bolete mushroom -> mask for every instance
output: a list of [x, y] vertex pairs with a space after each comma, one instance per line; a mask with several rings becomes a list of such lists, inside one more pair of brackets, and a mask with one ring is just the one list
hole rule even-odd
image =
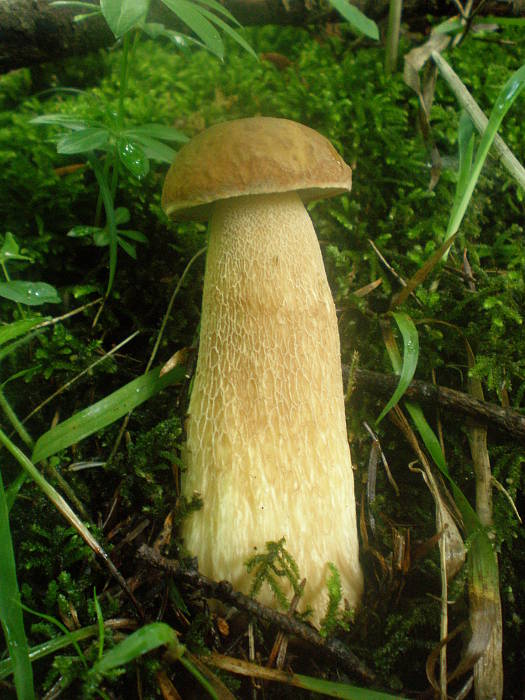
[[[162, 198], [163, 209], [174, 219], [209, 220], [209, 242], [205, 273], [199, 351], [187, 422], [187, 466], [182, 489], [188, 499], [197, 491], [203, 498], [202, 509], [192, 513], [182, 526], [186, 548], [198, 558], [199, 568], [206, 576], [228, 580], [246, 593], [251, 584], [244, 562], [254, 554], [264, 552], [265, 543], [286, 537], [286, 545], [307, 581], [301, 605], [313, 607], [312, 623], [318, 624], [326, 609], [328, 562], [334, 563], [340, 573], [343, 595], [351, 606], [357, 605], [363, 585], [358, 552], [353, 476], [346, 426], [337, 317], [316, 235], [304, 204], [314, 199], [333, 196], [351, 190], [351, 171], [326, 138], [302, 124], [284, 119], [257, 117], [216, 124], [180, 148], [166, 178]], [[275, 604], [269, 587], [260, 599], [268, 605]]]

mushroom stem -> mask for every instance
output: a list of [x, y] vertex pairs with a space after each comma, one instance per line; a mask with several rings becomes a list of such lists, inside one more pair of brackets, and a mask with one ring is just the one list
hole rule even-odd
[[[312, 622], [317, 625], [325, 613], [327, 562], [333, 562], [340, 572], [344, 597], [355, 607], [361, 593], [362, 577], [359, 565], [352, 467], [346, 429], [337, 317], [314, 228], [298, 193], [288, 192], [283, 194], [249, 195], [218, 201], [213, 206], [204, 286], [199, 353], [188, 418], [187, 462], [183, 493], [188, 497], [198, 491], [203, 499], [203, 508], [189, 516], [182, 529], [187, 550], [198, 557], [200, 571], [210, 577], [229, 580], [245, 593], [251, 585], [244, 562], [255, 553], [263, 551], [266, 542], [286, 538], [286, 549], [292, 554], [307, 581], [302, 606], [310, 605], [314, 612]], [[268, 589], [262, 595], [262, 602], [272, 603], [272, 592]]]

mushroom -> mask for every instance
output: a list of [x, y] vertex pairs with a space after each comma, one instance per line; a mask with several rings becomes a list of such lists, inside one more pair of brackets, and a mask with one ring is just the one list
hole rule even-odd
[[[292, 554], [306, 583], [301, 605], [313, 608], [312, 623], [318, 625], [326, 610], [328, 561], [339, 570], [344, 598], [355, 608], [363, 588], [359, 562], [353, 477], [346, 425], [339, 340], [336, 313], [315, 231], [304, 204], [315, 199], [333, 196], [351, 190], [351, 171], [326, 138], [306, 126], [285, 119], [258, 117], [220, 123], [202, 132], [180, 149], [166, 177], [162, 198], [163, 209], [175, 220], [209, 220], [209, 241], [204, 282], [199, 352], [187, 419], [186, 472], [183, 477], [183, 493], [188, 499], [197, 491], [203, 498], [203, 508], [191, 514], [183, 524], [184, 545], [198, 560], [200, 572], [217, 580], [228, 579], [238, 589], [248, 593], [251, 582], [244, 563], [254, 554], [264, 552], [265, 542], [286, 539], [286, 549]], [[276, 606], [270, 587], [261, 592], [261, 602]]]

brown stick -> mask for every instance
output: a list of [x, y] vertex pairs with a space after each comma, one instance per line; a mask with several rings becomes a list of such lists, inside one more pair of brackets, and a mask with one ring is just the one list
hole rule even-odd
[[[16, 68], [84, 53], [111, 45], [115, 40], [103, 18], [98, 16], [76, 24], [72, 19], [83, 10], [53, 6], [46, 0], [1, 0], [0, 5], [0, 73]], [[270, 24], [303, 26], [323, 20], [341, 21], [340, 15], [327, 11], [327, 4], [301, 0], [223, 0], [223, 4], [242, 25], [263, 25]], [[404, 0], [404, 21], [413, 19], [421, 24], [421, 17], [429, 13], [437, 17], [458, 14], [454, 3], [446, 0]], [[503, 15], [525, 15], [525, 0], [491, 0], [483, 5], [482, 14]], [[378, 20], [385, 18], [389, 9], [389, 0], [349, 0], [352, 4], [371, 18]], [[153, 0], [148, 21], [159, 22], [172, 29], [181, 29], [173, 14], [157, 0]]]
[[[406, 392], [405, 397], [416, 399], [423, 404], [437, 405], [476, 419], [479, 422], [486, 423], [500, 431], [505, 432], [525, 445], [525, 416], [509, 408], [504, 408], [492, 403], [479, 400], [465, 393], [445, 387], [438, 386], [415, 379], [409, 386]], [[358, 369], [354, 371], [356, 390], [363, 390], [383, 396], [388, 396], [392, 394], [398, 382], [398, 376]], [[349, 370], [343, 367], [343, 376]]]
[[204, 597], [214, 598], [250, 613], [259, 619], [274, 625], [288, 634], [304, 640], [337, 660], [349, 671], [359, 676], [362, 680], [371, 685], [376, 684], [376, 678], [373, 672], [367, 668], [363, 662], [341, 642], [335, 639], [325, 639], [313, 628], [308, 625], [277, 611], [264, 606], [248, 596], [234, 590], [231, 584], [227, 581], [216, 582], [200, 574], [197, 569], [183, 568], [179, 562], [164, 557], [147, 545], [142, 545], [137, 552], [137, 556], [156, 568], [165, 571], [177, 579], [200, 590]]

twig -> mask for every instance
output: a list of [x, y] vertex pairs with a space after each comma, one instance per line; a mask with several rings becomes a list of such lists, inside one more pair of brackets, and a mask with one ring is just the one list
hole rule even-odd
[[101, 302], [104, 297], [98, 297], [96, 299], [70, 311], [60, 316], [44, 321], [33, 328], [32, 330], [36, 330], [42, 328], [52, 325], [69, 318], [80, 313], [90, 307]]
[[508, 500], [520, 524], [523, 524], [523, 521], [515, 504], [510, 494], [504, 486], [492, 475], [492, 484], [504, 494]]
[[[488, 123], [488, 119], [478, 105], [463, 83], [445, 59], [437, 51], [432, 51], [432, 58], [438, 67], [441, 74], [451, 89], [460, 104], [466, 111], [469, 115], [477, 130], [482, 134], [485, 130]], [[493, 148], [497, 152], [503, 166], [507, 169], [510, 174], [518, 183], [523, 190], [525, 190], [525, 169], [499, 135], [496, 135], [493, 144]]]
[[[161, 342], [175, 299], [190, 269], [195, 261], [206, 251], [207, 247], [205, 246], [195, 253], [186, 266], [172, 294], [162, 321], [161, 327], [158, 333], [157, 338], [144, 372], [145, 374], [150, 370]], [[111, 462], [117, 451], [130, 419], [132, 412], [130, 412], [125, 417], [109, 456], [106, 461]]]
[[[493, 427], [504, 432], [525, 444], [525, 416], [512, 409], [502, 407], [492, 403], [476, 399], [463, 392], [417, 380], [413, 380], [404, 395], [408, 398], [414, 398], [424, 404], [446, 408], [488, 423]], [[354, 369], [354, 379], [356, 390], [364, 390], [381, 395], [391, 395], [399, 382], [397, 375], [384, 374], [362, 369]], [[348, 368], [343, 365], [343, 377], [347, 374]]]
[[234, 590], [231, 584], [227, 581], [216, 582], [200, 574], [197, 569], [184, 568], [176, 561], [164, 557], [147, 545], [142, 545], [137, 552], [138, 557], [142, 559], [152, 566], [167, 572], [175, 578], [201, 591], [203, 596], [216, 599], [227, 603], [245, 611], [264, 621], [274, 625], [288, 634], [293, 635], [311, 644], [320, 650], [335, 658], [350, 671], [369, 684], [374, 684], [376, 680], [375, 674], [350, 650], [342, 643], [335, 639], [326, 640], [313, 628], [306, 624], [277, 611], [264, 606], [248, 596]]
[[126, 344], [138, 335], [141, 331], [136, 331], [126, 338], [113, 348], [83, 370], [69, 381], [67, 382], [49, 396], [29, 413], [25, 417], [21, 423], [25, 423], [34, 415], [38, 412], [46, 405], [59, 395], [71, 387], [76, 382], [86, 374], [90, 372], [93, 368], [113, 355]]
[[[281, 631], [279, 631], [277, 635], [267, 663], [267, 667], [271, 667], [275, 664], [278, 669], [283, 669], [288, 645], [288, 636]], [[302, 596], [306, 582], [305, 578], [300, 582], [299, 591], [294, 595], [289, 608], [286, 613], [288, 617], [292, 617], [295, 613]]]

